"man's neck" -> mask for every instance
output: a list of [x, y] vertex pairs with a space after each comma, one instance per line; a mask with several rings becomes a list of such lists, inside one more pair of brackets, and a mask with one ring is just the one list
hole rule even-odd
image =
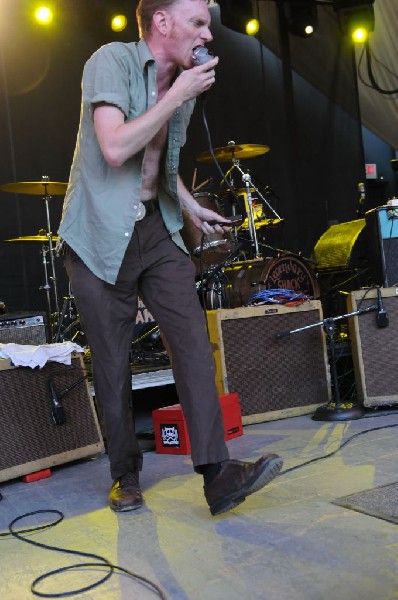
[[178, 67], [166, 57], [163, 48], [157, 45], [153, 38], [145, 40], [151, 52], [155, 59], [157, 67], [157, 83], [159, 92], [165, 92], [169, 88], [177, 73]]

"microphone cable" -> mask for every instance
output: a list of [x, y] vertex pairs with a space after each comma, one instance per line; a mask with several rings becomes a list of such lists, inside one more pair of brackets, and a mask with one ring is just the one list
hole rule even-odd
[[[36, 533], [53, 527], [59, 524], [64, 518], [64, 514], [60, 511], [52, 509], [45, 509], [26, 513], [13, 519], [8, 526], [8, 533], [0, 533], [0, 538], [11, 536], [24, 542], [39, 548], [70, 554], [74, 556], [81, 556], [91, 560], [84, 562], [65, 566], [48, 572], [41, 575], [34, 580], [31, 585], [31, 593], [39, 597], [46, 598], [63, 598], [75, 596], [94, 589], [108, 580], [116, 571], [127, 575], [136, 580], [142, 585], [147, 587], [156, 592], [161, 600], [167, 600], [166, 596], [160, 587], [153, 582], [141, 575], [112, 563], [100, 555], [86, 552], [73, 550], [42, 543], [26, 538], [22, 534]], [[106, 569], [107, 572], [95, 582], [86, 586], [65, 592], [51, 593], [42, 592], [36, 588], [42, 582], [64, 572], [79, 569], [83, 569], [87, 570], [88, 567], [99, 569]], [[50, 514], [55, 515], [54, 520], [44, 525], [34, 527], [27, 529], [17, 530], [13, 527], [22, 520], [40, 514]]]
[[[377, 427], [371, 428], [357, 433], [352, 435], [348, 439], [341, 443], [339, 447], [335, 450], [322, 456], [317, 457], [304, 462], [284, 470], [279, 473], [278, 477], [294, 471], [303, 467], [334, 456], [347, 445], [360, 436], [364, 435], [371, 432], [378, 431], [385, 429], [393, 428], [398, 427], [398, 423], [394, 424]], [[384, 415], [372, 415], [370, 416], [375, 416], [380, 417]]]
[[[208, 141], [209, 151], [222, 179], [227, 185], [233, 195], [237, 203], [239, 200], [235, 192], [232, 188], [231, 183], [227, 181], [226, 177], [220, 165], [215, 156], [211, 136], [210, 130], [207, 119], [205, 108], [207, 100], [207, 94], [205, 91], [201, 97], [201, 113]], [[201, 240], [199, 254], [200, 282], [200, 287], [202, 306], [205, 316], [207, 312], [206, 301], [206, 296], [204, 286], [204, 277], [205, 273], [204, 268], [204, 254], [206, 234], [203, 232], [201, 236]], [[207, 318], [206, 319], [207, 332], [209, 333]]]
[[223, 171], [214, 153], [210, 130], [206, 114], [205, 108], [207, 100], [207, 96], [206, 93], [203, 93], [201, 99], [201, 110], [202, 118], [206, 133], [208, 142], [209, 151], [216, 166], [221, 176], [222, 180], [227, 186], [234, 198], [237, 204], [239, 201], [239, 199], [234, 189], [233, 190], [232, 182], [227, 180], [226, 176]]

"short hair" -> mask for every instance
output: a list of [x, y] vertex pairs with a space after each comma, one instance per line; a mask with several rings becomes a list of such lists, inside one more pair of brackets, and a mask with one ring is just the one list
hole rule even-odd
[[140, 36], [144, 37], [146, 34], [150, 33], [152, 25], [152, 19], [155, 12], [162, 9], [166, 9], [170, 7], [179, 2], [179, 0], [140, 0], [137, 7], [136, 11], [136, 15]]
[[[152, 22], [153, 16], [156, 11], [169, 8], [174, 5], [178, 4], [179, 0], [139, 0], [139, 2], [136, 11], [136, 17], [140, 36], [143, 37], [151, 32]], [[205, 2], [209, 3], [209, 0], [204, 0]]]

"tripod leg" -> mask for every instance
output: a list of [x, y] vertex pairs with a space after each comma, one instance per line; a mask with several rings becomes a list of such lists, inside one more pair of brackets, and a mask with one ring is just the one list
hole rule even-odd
[[57, 328], [56, 334], [54, 338], [54, 342], [57, 343], [61, 341], [61, 331], [63, 323], [64, 322], [68, 306], [69, 300], [69, 296], [68, 296], [64, 298], [64, 300], [62, 310], [60, 315], [58, 315], [58, 319]]

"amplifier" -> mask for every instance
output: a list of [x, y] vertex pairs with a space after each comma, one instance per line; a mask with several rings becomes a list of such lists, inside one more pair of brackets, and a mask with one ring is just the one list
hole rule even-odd
[[398, 207], [390, 206], [385, 206], [370, 210], [366, 214], [366, 224], [368, 231], [369, 263], [372, 276], [373, 276], [372, 283], [384, 286], [385, 288], [398, 285]]
[[[389, 322], [387, 327], [380, 328], [376, 320], [377, 310], [363, 313], [348, 319], [351, 341], [357, 396], [364, 406], [369, 407], [398, 404], [398, 380], [395, 368], [398, 346], [397, 326], [398, 322], [398, 288], [380, 288], [382, 307], [387, 313]], [[352, 312], [373, 306], [378, 308], [377, 289], [364, 289], [358, 291], [354, 291], [347, 297], [348, 311]]]
[[[331, 398], [331, 384], [324, 331], [321, 325], [308, 327], [322, 321], [322, 310], [320, 301], [315, 300], [306, 302], [296, 307], [288, 307], [281, 305], [268, 305], [230, 309], [221, 309], [207, 312], [209, 331], [216, 368], [216, 381], [219, 394], [238, 393], [241, 406], [243, 423], [247, 424], [311, 413], [319, 406], [328, 402]], [[288, 333], [301, 327], [308, 328], [296, 333]]]
[[47, 343], [48, 339], [47, 326], [47, 318], [46, 313], [41, 313], [31, 312], [29, 313], [11, 313], [0, 315], [0, 343], [10, 343], [34, 345], [39, 345]]
[[[12, 367], [8, 359], [0, 359], [0, 387], [1, 391], [0, 414], [0, 481], [5, 481], [46, 469], [68, 462], [97, 454], [105, 449], [93, 401], [86, 379], [86, 375], [81, 355], [73, 355], [71, 366], [49, 361], [42, 369], [32, 369], [28, 367]], [[52, 405], [49, 384], [50, 380], [64, 409], [65, 421], [57, 426], [52, 417]]]

